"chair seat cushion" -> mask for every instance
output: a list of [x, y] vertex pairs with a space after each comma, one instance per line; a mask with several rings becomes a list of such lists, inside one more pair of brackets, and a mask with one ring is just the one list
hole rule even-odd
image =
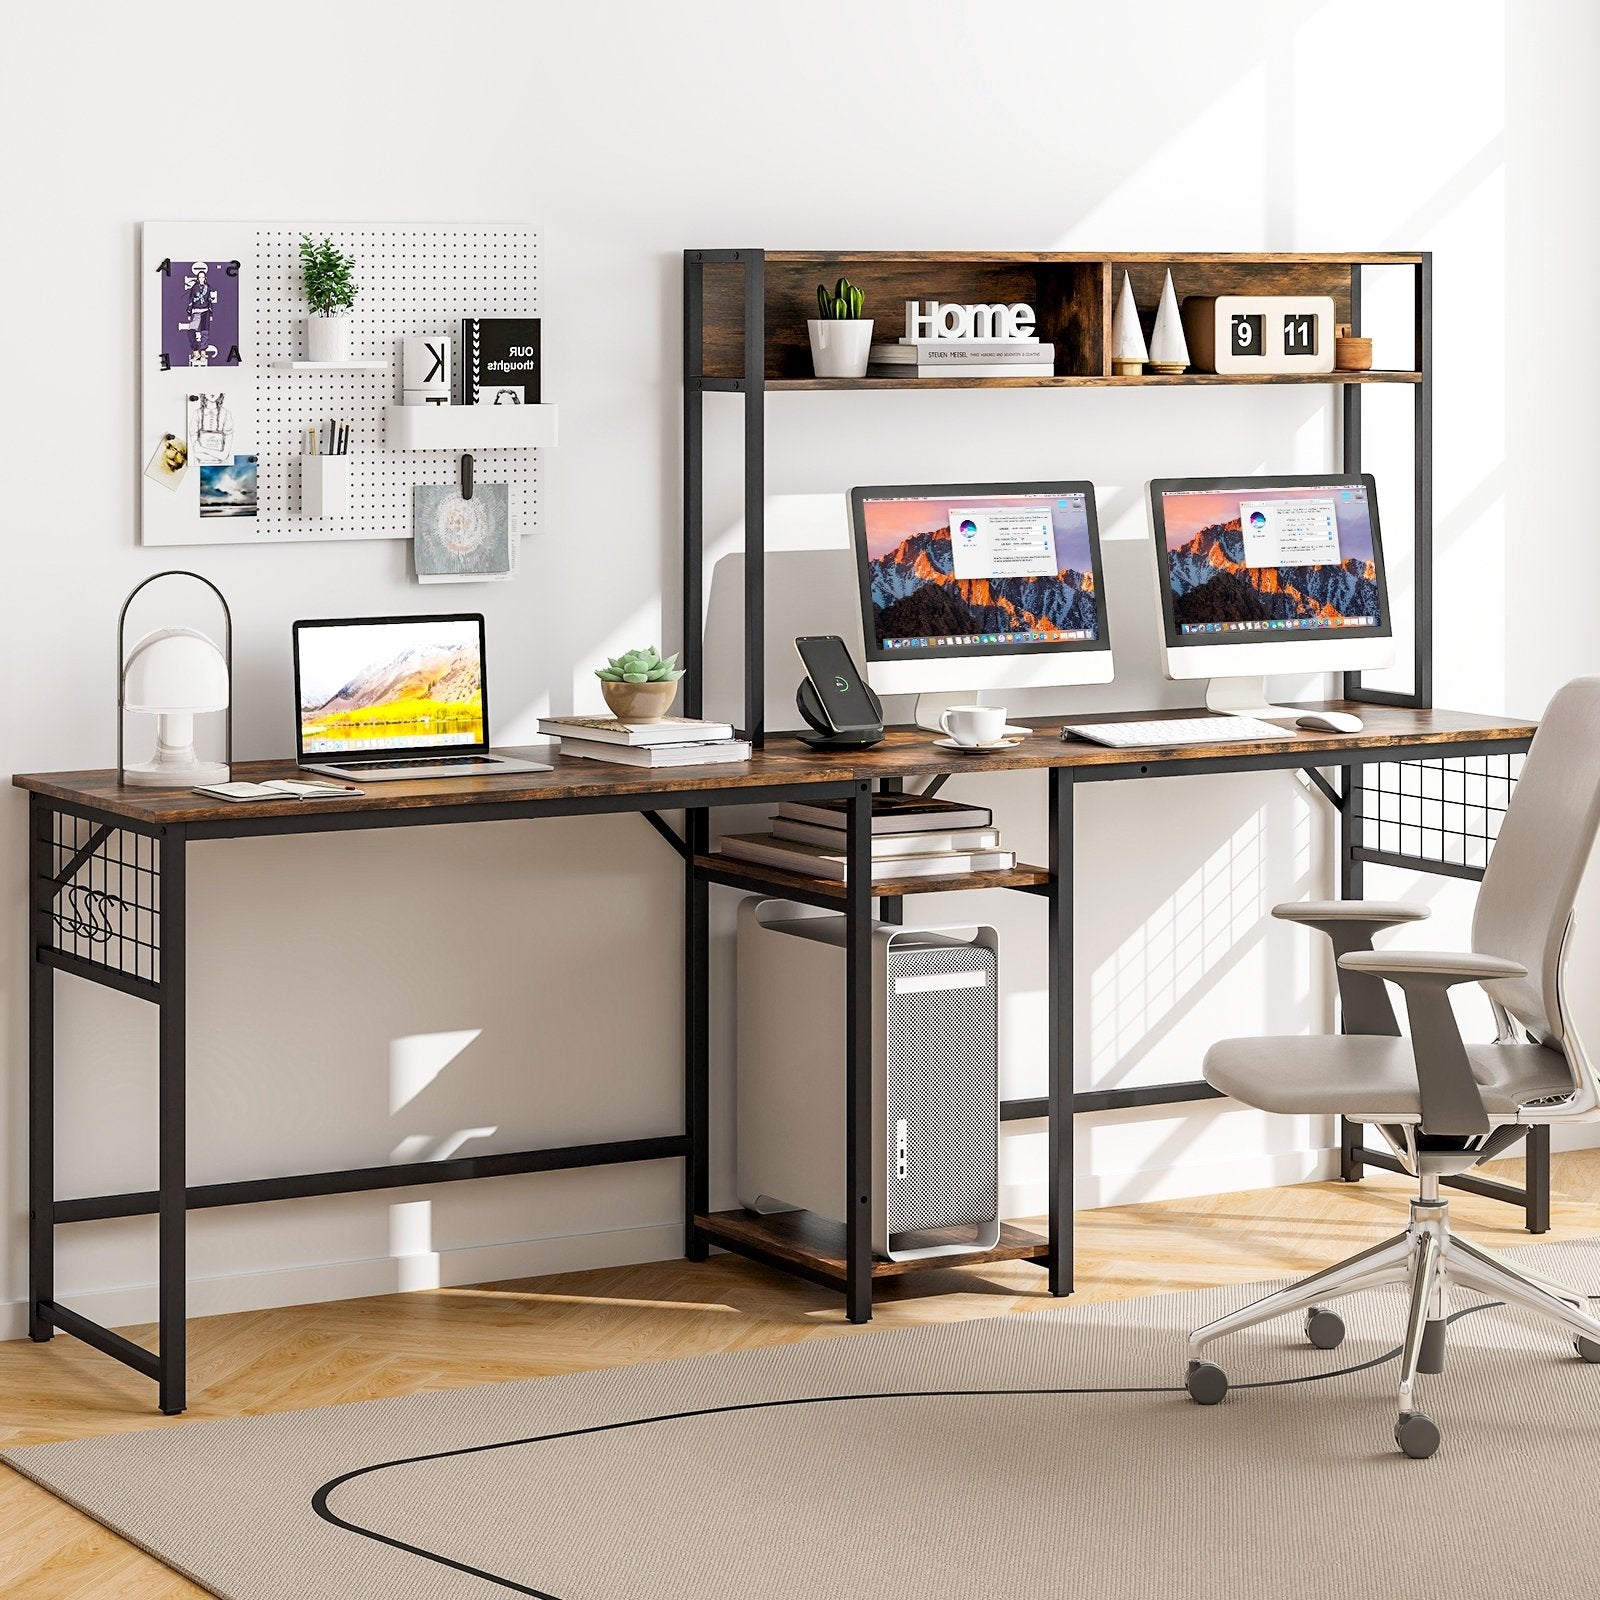
[[[1339, 1114], [1366, 1121], [1418, 1121], [1421, 1103], [1410, 1039], [1367, 1035], [1335, 1036], [1319, 1035], [1230, 1039], [1217, 1042], [1205, 1056], [1203, 1076], [1214, 1088], [1250, 1106], [1283, 1114]], [[1513, 1117], [1529, 1101], [1571, 1091], [1575, 1082], [1562, 1054], [1539, 1045], [1467, 1044], [1468, 1058], [1490, 1117]]]

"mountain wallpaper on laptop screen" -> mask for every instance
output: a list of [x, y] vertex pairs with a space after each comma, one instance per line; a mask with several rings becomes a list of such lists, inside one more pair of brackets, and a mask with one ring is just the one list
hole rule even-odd
[[1247, 568], [1240, 521], [1235, 519], [1203, 528], [1185, 542], [1167, 551], [1174, 620], [1178, 625], [1219, 622], [1361, 617], [1379, 620], [1379, 593], [1375, 565], [1370, 556], [1352, 555], [1340, 563], [1320, 566]]
[[482, 691], [480, 665], [475, 641], [461, 644], [423, 643], [407, 647], [387, 662], [365, 668], [319, 703], [301, 706], [304, 738], [371, 739], [409, 739], [423, 741], [470, 734], [475, 741], [482, 738]]
[[977, 633], [1058, 632], [1083, 629], [1098, 638], [1098, 617], [1092, 573], [1068, 567], [1055, 576], [965, 580], [955, 577], [950, 529], [946, 524], [909, 535], [883, 554], [869, 557], [876, 638], [880, 645], [889, 638], [936, 637]]

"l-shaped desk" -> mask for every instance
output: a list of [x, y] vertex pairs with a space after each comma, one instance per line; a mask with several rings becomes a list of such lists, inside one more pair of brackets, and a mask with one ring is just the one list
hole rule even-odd
[[[960, 758], [961, 772], [1045, 769], [1048, 780], [1049, 861], [952, 879], [870, 883], [871, 790], [949, 775], [953, 759], [920, 730], [897, 729], [872, 750], [818, 755], [789, 737], [774, 737], [745, 764], [653, 771], [530, 752], [555, 763], [552, 771], [376, 785], [352, 799], [236, 805], [181, 791], [127, 788], [109, 771], [16, 776], [29, 795], [30, 1066], [29, 1071], [30, 1337], [67, 1331], [157, 1382], [162, 1412], [185, 1409], [185, 1217], [190, 1210], [520, 1173], [670, 1159], [683, 1161], [685, 1254], [697, 1261], [715, 1244], [843, 1292], [850, 1321], [870, 1319], [873, 1278], [908, 1270], [908, 1264], [873, 1259], [868, 1205], [871, 1159], [871, 914], [898, 921], [907, 894], [1004, 887], [1044, 901], [1049, 955], [1045, 1096], [1003, 1104], [1005, 1119], [1048, 1119], [1049, 1226], [1044, 1238], [1007, 1224], [995, 1250], [959, 1261], [1035, 1260], [1055, 1295], [1072, 1290], [1073, 1113], [1209, 1098], [1204, 1082], [1078, 1093], [1073, 1088], [1073, 799], [1079, 783], [1299, 768], [1340, 813], [1340, 894], [1358, 896], [1365, 862], [1476, 878], [1479, 866], [1362, 842], [1362, 773], [1381, 764], [1506, 757], [1527, 749], [1534, 725], [1501, 718], [1360, 703], [1361, 734], [1298, 732], [1288, 741], [1124, 750], [1058, 740], [1054, 721], [1012, 750]], [[226, 838], [599, 814], [640, 814], [681, 857], [685, 891], [684, 1113], [682, 1127], [647, 1138], [190, 1186], [186, 1174], [186, 854], [189, 844]], [[846, 1020], [842, 1080], [847, 1186], [842, 1227], [805, 1212], [765, 1217], [709, 1209], [709, 890], [714, 885], [780, 896], [846, 915]], [[62, 1199], [55, 1194], [55, 979], [58, 972], [108, 986], [158, 1007], [157, 1182], [154, 1190]], [[152, 1352], [56, 1300], [54, 1229], [73, 1222], [142, 1215], [158, 1217], [158, 1348]], [[713, 808], [819, 797], [847, 798], [845, 884], [784, 873], [715, 853], [709, 830]], [[1548, 1142], [1530, 1134], [1525, 1188], [1462, 1177], [1459, 1186], [1525, 1207], [1530, 1232], [1548, 1227]], [[1393, 1156], [1363, 1148], [1359, 1124], [1342, 1130], [1342, 1175], [1359, 1179], [1364, 1163], [1394, 1167]], [[259, 781], [293, 773], [283, 761], [236, 764], [234, 776]], [[662, 818], [681, 810], [681, 834]], [[1110, 721], [1159, 715], [1120, 712]]]

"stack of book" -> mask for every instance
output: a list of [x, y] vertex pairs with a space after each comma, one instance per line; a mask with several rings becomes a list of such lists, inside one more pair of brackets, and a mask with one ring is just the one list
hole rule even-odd
[[[872, 798], [871, 878], [874, 883], [917, 877], [949, 877], [1014, 868], [1015, 852], [1002, 850], [989, 808], [908, 794], [875, 794]], [[726, 855], [798, 874], [845, 882], [847, 799], [779, 803], [770, 834], [724, 836], [719, 847]]]
[[868, 364], [891, 369], [894, 376], [941, 377], [1053, 377], [1055, 346], [1036, 338], [987, 340], [967, 339], [910, 340], [902, 337], [898, 342], [872, 344]]
[[746, 761], [752, 755], [750, 742], [733, 737], [734, 730], [729, 723], [670, 716], [647, 722], [626, 722], [610, 716], [541, 717], [538, 728], [542, 734], [560, 739], [561, 754], [638, 767], [658, 768]]

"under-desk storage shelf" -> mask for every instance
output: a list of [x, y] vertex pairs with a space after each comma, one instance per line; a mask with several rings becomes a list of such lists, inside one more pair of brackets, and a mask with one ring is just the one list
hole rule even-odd
[[392, 451], [442, 449], [466, 451], [495, 448], [534, 448], [556, 445], [558, 437], [558, 407], [553, 404], [513, 405], [509, 406], [475, 405], [410, 406], [390, 404], [385, 408], [385, 448]]
[[[710, 1243], [795, 1269], [812, 1278], [841, 1286], [847, 1281], [846, 1230], [841, 1223], [806, 1210], [762, 1214], [741, 1210], [696, 1214], [695, 1225]], [[870, 1268], [873, 1278], [893, 1277], [924, 1269], [957, 1267], [1011, 1260], [1034, 1260], [1044, 1264], [1051, 1253], [1047, 1238], [1008, 1222], [1001, 1222], [999, 1243], [991, 1249], [967, 1254], [894, 1260], [874, 1257]]]
[[[794, 892], [837, 900], [842, 906], [846, 897], [846, 885], [836, 880], [793, 873], [720, 853], [700, 854], [694, 858], [697, 870], [719, 884], [758, 892], [775, 893]], [[1002, 887], [1040, 893], [1047, 889], [1051, 878], [1048, 869], [1019, 863], [1014, 869], [966, 873], [947, 877], [915, 877], [874, 882], [871, 887], [874, 898], [892, 898], [920, 894]]]

